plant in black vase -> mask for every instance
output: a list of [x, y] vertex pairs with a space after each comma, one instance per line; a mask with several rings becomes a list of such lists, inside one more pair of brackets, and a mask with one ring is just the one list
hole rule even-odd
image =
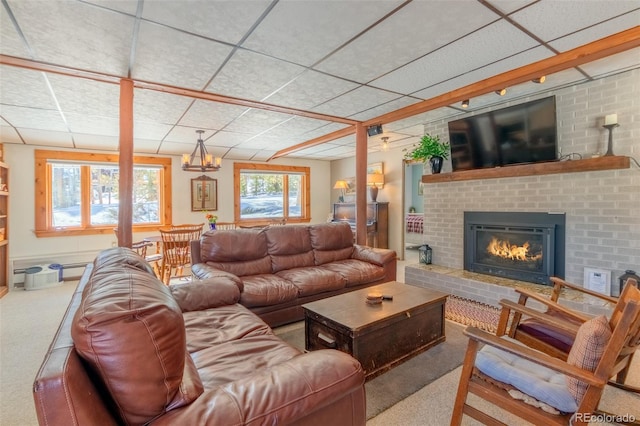
[[449, 157], [450, 143], [440, 141], [439, 136], [433, 136], [429, 134], [425, 134], [421, 139], [419, 143], [414, 145], [412, 150], [405, 154], [404, 158], [424, 162], [429, 161], [430, 163], [432, 173], [440, 173], [442, 166], [443, 160]]

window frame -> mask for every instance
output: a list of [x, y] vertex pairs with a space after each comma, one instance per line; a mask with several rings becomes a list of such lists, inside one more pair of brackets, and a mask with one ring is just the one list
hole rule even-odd
[[[82, 226], [69, 228], [52, 226], [52, 168], [48, 161], [65, 161], [78, 163], [82, 166], [90, 166], [96, 164], [102, 164], [119, 165], [119, 155], [82, 152], [35, 150], [35, 236], [40, 237], [73, 236], [80, 235], [112, 234], [117, 224], [101, 225], [94, 225], [86, 224]], [[133, 232], [154, 230], [171, 223], [172, 214], [171, 209], [171, 158], [139, 156], [133, 156], [133, 166], [151, 166], [160, 167], [160, 194], [159, 213], [160, 223], [148, 224], [132, 224]], [[85, 216], [90, 210], [90, 204], [85, 200], [91, 200], [90, 194], [91, 188], [90, 173], [81, 172], [82, 204], [80, 208]]]
[[[235, 221], [238, 225], [253, 226], [264, 226], [275, 222], [284, 223], [307, 223], [311, 221], [310, 194], [310, 167], [278, 165], [250, 163], [234, 163], [234, 215]], [[241, 219], [241, 215], [240, 208], [241, 204], [240, 189], [240, 178], [242, 172], [261, 172], [280, 173], [284, 175], [293, 173], [302, 175], [303, 177], [301, 192], [303, 199], [301, 202], [302, 210], [300, 216], [289, 217], [289, 203], [288, 179], [284, 179], [283, 186], [283, 192], [285, 195], [283, 198], [283, 207], [284, 217], [270, 217], [262, 219], [253, 218], [249, 219]]]

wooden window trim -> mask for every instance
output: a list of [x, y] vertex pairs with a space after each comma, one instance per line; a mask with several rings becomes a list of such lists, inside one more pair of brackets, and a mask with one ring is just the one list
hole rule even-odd
[[[119, 154], [106, 154], [79, 152], [35, 150], [35, 236], [40, 237], [49, 237], [106, 234], [113, 234], [114, 225], [94, 226], [83, 228], [63, 229], [65, 228], [55, 229], [51, 226], [51, 182], [48, 178], [48, 161], [73, 161], [81, 164], [108, 163], [119, 166]], [[162, 191], [161, 195], [159, 216], [161, 220], [161, 224], [139, 225], [133, 225], [133, 231], [151, 231], [171, 223], [172, 219], [171, 170], [171, 158], [139, 156], [133, 156], [134, 165], [143, 166], [147, 165], [158, 166], [162, 169], [160, 186]], [[90, 180], [83, 177], [82, 184], [83, 195], [90, 194]], [[90, 209], [89, 203], [83, 203], [81, 209]]]
[[[287, 216], [286, 223], [306, 223], [310, 222], [310, 167], [246, 163], [234, 163], [234, 214], [235, 222], [247, 226], [257, 226], [266, 225], [273, 222], [274, 218], [256, 219], [241, 219], [240, 208], [240, 176], [242, 171], [262, 171], [274, 173], [280, 172], [284, 174], [289, 173], [297, 173], [303, 175], [303, 184], [304, 188], [302, 192], [303, 199], [302, 202], [303, 207], [302, 216], [291, 218]], [[284, 199], [283, 211], [288, 213], [288, 196]], [[288, 195], [288, 184], [285, 179], [283, 189]]]

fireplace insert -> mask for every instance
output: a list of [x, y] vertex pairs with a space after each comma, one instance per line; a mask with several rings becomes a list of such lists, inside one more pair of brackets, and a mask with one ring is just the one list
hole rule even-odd
[[551, 275], [564, 278], [565, 248], [565, 214], [528, 212], [464, 212], [464, 268], [469, 271], [504, 277], [541, 284], [549, 285]]

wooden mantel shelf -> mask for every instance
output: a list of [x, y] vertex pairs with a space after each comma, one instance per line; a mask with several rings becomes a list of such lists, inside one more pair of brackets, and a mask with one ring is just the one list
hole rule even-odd
[[630, 161], [629, 157], [623, 156], [607, 156], [594, 158], [578, 160], [571, 160], [530, 164], [482, 169], [469, 170], [447, 173], [422, 175], [422, 183], [435, 183], [499, 178], [508, 177], [520, 177], [524, 176], [569, 173], [617, 169], [624, 169], [630, 167]]

